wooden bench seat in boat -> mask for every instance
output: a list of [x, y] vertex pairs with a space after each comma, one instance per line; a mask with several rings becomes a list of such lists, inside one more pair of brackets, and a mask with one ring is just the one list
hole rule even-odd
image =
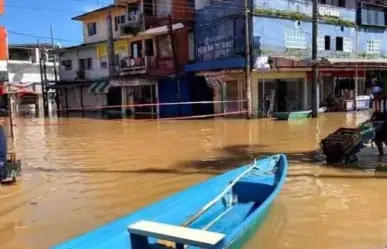
[[130, 237], [132, 249], [144, 249], [149, 248], [149, 244], [148, 237], [164, 240], [176, 243], [176, 249], [184, 248], [184, 245], [192, 246], [202, 248], [211, 248], [221, 242], [225, 236], [224, 234], [216, 233], [202, 230], [179, 226], [149, 221], [142, 220], [128, 226], [128, 230]]

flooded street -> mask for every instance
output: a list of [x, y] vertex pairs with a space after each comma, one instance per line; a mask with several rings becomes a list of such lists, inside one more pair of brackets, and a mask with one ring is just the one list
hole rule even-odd
[[[105, 120], [72, 118], [59, 121], [62, 125], [42, 125], [43, 119], [17, 119], [15, 130], [17, 155], [23, 160], [23, 174], [17, 185], [3, 186], [0, 190], [0, 247], [6, 249], [39, 249], [46, 248], [78, 234], [83, 233], [200, 181], [231, 168], [249, 162], [255, 157], [276, 153], [288, 153], [290, 162], [288, 179], [267, 220], [257, 234], [244, 248], [249, 249], [309, 248], [322, 249], [332, 248], [339, 249], [381, 248], [387, 244], [387, 217], [385, 197], [387, 186], [383, 173], [375, 174], [369, 171], [328, 167], [324, 166], [317, 152], [319, 140], [341, 126], [354, 126], [367, 119], [367, 113], [331, 113], [318, 119], [287, 122], [264, 120], [246, 120], [228, 119], [176, 121]], [[361, 164], [374, 164], [378, 159], [376, 150], [369, 149], [360, 156]]]

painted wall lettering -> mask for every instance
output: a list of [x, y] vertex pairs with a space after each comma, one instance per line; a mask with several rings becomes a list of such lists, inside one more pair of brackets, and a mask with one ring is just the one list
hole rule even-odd
[[204, 40], [204, 44], [198, 44], [197, 51], [197, 53], [199, 60], [210, 60], [215, 59], [226, 58], [232, 56], [234, 48], [234, 42], [233, 37], [226, 37], [222, 35], [217, 35], [219, 36], [207, 37]]

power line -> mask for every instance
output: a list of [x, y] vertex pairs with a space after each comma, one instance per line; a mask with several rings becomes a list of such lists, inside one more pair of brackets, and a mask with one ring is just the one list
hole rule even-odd
[[[7, 30], [8, 33], [16, 35], [31, 37], [37, 38], [38, 39], [42, 39], [51, 40], [51, 37], [38, 36], [25, 33], [12, 31], [11, 30]], [[73, 42], [78, 42], [82, 43], [82, 41], [77, 40], [73, 40], [67, 39], [55, 38], [57, 39], [53, 39], [58, 41]]]

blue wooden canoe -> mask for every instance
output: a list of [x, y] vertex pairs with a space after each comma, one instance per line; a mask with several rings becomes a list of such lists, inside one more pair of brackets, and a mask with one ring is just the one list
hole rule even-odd
[[271, 205], [283, 186], [287, 173], [288, 163], [285, 155], [280, 154], [256, 161], [251, 164], [235, 169], [188, 188], [152, 205], [121, 218], [95, 230], [67, 241], [52, 248], [57, 249], [155, 249], [166, 248], [172, 244], [174, 248], [180, 249], [185, 248], [207, 248], [215, 249], [226, 248], [240, 248], [256, 230], [267, 215]]

